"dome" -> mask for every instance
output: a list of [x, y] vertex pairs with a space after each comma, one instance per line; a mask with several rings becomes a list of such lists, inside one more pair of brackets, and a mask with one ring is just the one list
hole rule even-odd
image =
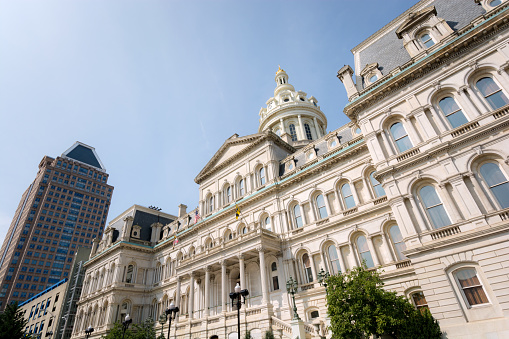
[[288, 81], [288, 75], [280, 66], [276, 73], [275, 80], [277, 85], [274, 91], [274, 96], [269, 99], [266, 103], [266, 107], [260, 109], [260, 119], [259, 132], [270, 130], [295, 147], [299, 148], [305, 145], [311, 141], [322, 137], [325, 133], [327, 125], [327, 119], [317, 104], [317, 99], [312, 96], [308, 97], [306, 93], [302, 91], [296, 91], [294, 87]]

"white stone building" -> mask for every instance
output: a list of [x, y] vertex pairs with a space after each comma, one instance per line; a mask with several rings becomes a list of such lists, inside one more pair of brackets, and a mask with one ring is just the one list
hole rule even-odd
[[[366, 260], [368, 267], [381, 267], [386, 287], [408, 297], [418, 307], [428, 307], [448, 338], [509, 338], [509, 76], [509, 0], [422, 0], [353, 49], [355, 70], [346, 65], [338, 73], [350, 100], [344, 111], [352, 122], [326, 134], [327, 121], [315, 98], [293, 88], [284, 70], [277, 70], [275, 94], [261, 110], [258, 134], [229, 137], [195, 179], [199, 186], [199, 208], [188, 213], [182, 204], [177, 217], [135, 205], [113, 221], [87, 263], [87, 275], [78, 309], [74, 338], [83, 337], [85, 328], [92, 324], [97, 338], [127, 313], [138, 323], [149, 317], [156, 319], [173, 300], [180, 308], [178, 321], [172, 324], [172, 336], [179, 338], [236, 338], [237, 316], [228, 296], [238, 282], [251, 293], [241, 311], [242, 334], [249, 328], [256, 337], [269, 328], [280, 331], [284, 338], [295, 338], [291, 328], [292, 310], [285, 283], [290, 276], [298, 280], [297, 309], [304, 322], [302, 337], [316, 338], [326, 321], [325, 290], [316, 282], [320, 268], [333, 273], [348, 270]], [[239, 220], [234, 217], [237, 205], [241, 212]]]

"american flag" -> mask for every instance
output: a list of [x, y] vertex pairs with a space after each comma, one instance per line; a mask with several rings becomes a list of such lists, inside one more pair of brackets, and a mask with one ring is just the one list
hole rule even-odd
[[196, 223], [200, 218], [200, 216], [198, 210], [195, 211], [195, 215], [194, 222]]
[[178, 244], [179, 241], [178, 238], [176, 238], [173, 243], [174, 246]]

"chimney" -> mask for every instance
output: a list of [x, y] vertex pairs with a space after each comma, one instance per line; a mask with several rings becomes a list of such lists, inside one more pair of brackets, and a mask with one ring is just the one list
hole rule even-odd
[[179, 210], [178, 215], [179, 218], [184, 216], [185, 215], [186, 215], [187, 206], [183, 204], [180, 204], [178, 207]]

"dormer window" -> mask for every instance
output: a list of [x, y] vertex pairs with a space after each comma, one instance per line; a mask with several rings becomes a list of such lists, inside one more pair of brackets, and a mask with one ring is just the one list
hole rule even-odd
[[366, 84], [366, 85], [370, 85], [377, 81], [379, 79], [383, 77], [383, 75], [379, 69], [378, 67], [378, 63], [371, 63], [373, 64], [368, 64], [364, 67], [360, 73], [360, 74], [363, 78]]
[[286, 98], [282, 101], [286, 102], [289, 102], [289, 98]]
[[375, 73], [375, 75], [373, 75], [369, 78], [369, 82], [372, 83], [374, 83], [377, 79], [378, 81], [378, 77]]
[[428, 48], [434, 45], [435, 43], [432, 38], [428, 33], [424, 33], [426, 34], [421, 35], [420, 39], [422, 43], [423, 43], [426, 48]]
[[301, 97], [300, 98], [299, 97], [300, 101], [305, 101], [305, 99]]

